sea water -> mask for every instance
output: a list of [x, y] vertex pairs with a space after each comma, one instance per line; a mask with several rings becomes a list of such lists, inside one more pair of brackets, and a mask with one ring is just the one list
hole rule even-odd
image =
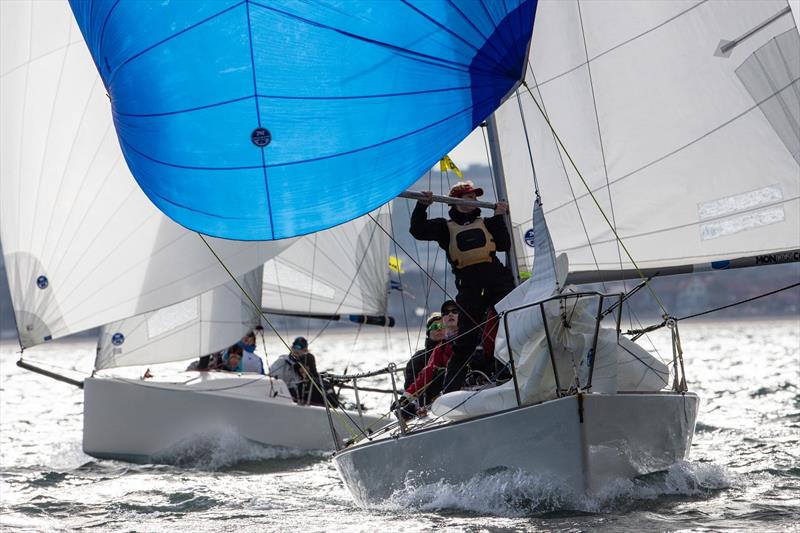
[[[0, 372], [0, 529], [12, 531], [56, 531], [80, 528], [101, 531], [428, 531], [432, 530], [473, 531], [657, 531], [692, 530], [797, 531], [800, 514], [800, 320], [680, 324], [689, 388], [701, 396], [700, 413], [689, 460], [674, 465], [667, 471], [609, 486], [591, 498], [573, 495], [554, 480], [519, 471], [484, 473], [462, 484], [409, 485], [375, 508], [361, 509], [353, 503], [326, 454], [258, 446], [230, 432], [204, 435], [161, 454], [158, 464], [138, 465], [89, 457], [81, 452], [83, 391], [15, 367], [17, 346], [3, 343]], [[403, 361], [420, 340], [418, 334], [363, 329], [359, 334], [336, 332], [311, 342], [321, 369], [355, 372]], [[93, 340], [54, 343], [25, 352], [25, 358], [74, 376], [91, 369], [94, 351]], [[669, 360], [671, 353], [668, 335], [662, 329], [642, 344]], [[374, 393], [361, 399], [376, 412], [384, 412], [390, 399]], [[277, 339], [267, 340], [267, 352], [272, 358], [281, 352]]]

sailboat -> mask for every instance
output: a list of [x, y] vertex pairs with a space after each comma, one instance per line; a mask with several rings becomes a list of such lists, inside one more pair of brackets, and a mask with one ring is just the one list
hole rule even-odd
[[84, 388], [84, 452], [99, 457], [148, 462], [195, 436], [228, 429], [256, 443], [306, 450], [333, 449], [329, 425], [348, 436], [351, 418], [367, 428], [381, 417], [350, 409], [331, 421], [322, 407], [295, 404], [284, 382], [259, 375], [222, 373], [167, 373], [154, 369], [155, 378], [146, 380], [113, 376], [116, 368], [186, 360], [226, 348], [262, 322], [260, 302], [268, 313], [340, 313], [359, 317], [385, 314], [388, 243], [384, 235], [365, 225], [389, 216], [387, 207], [323, 233], [284, 241], [250, 242], [198, 237], [155, 209], [131, 177], [115, 135], [107, 97], [67, 3], [16, 2], [3, 4], [2, 110], [3, 116], [0, 228], [20, 345], [23, 350], [95, 327], [101, 327], [93, 375], [81, 381], [66, 380]]
[[[171, 455], [171, 451], [205, 436], [228, 432], [258, 444], [307, 451], [335, 449], [331, 426], [338, 435], [353, 437], [357, 427], [374, 432], [387, 422], [381, 414], [366, 413], [361, 405], [330, 415], [323, 406], [296, 402], [283, 380], [250, 372], [170, 372], [153, 366], [151, 379], [116, 377], [114, 370], [128, 365], [156, 365], [199, 357], [229, 345], [263, 322], [261, 310], [273, 318], [279, 315], [334, 316], [340, 313], [360, 319], [386, 318], [388, 238], [371, 223], [388, 217], [388, 206], [338, 227], [300, 238], [261, 267], [197, 297], [157, 310], [101, 327], [93, 376], [83, 379], [84, 397], [83, 451], [91, 456], [147, 463]], [[261, 302], [273, 302], [269, 308], [262, 307]], [[245, 295], [253, 295], [254, 303]]]
[[[311, 3], [239, 1], [199, 3], [75, 2], [70, 4], [112, 107], [116, 138], [128, 168], [146, 197], [173, 222], [205, 235], [234, 241], [212, 241], [211, 248], [275, 249], [249, 241], [277, 241], [320, 231], [355, 219], [398, 195], [500, 107], [488, 126], [493, 133], [493, 170], [507, 176], [518, 249], [533, 242], [534, 275], [500, 306], [504, 324], [496, 355], [514, 365], [512, 384], [442, 396], [418, 427], [394, 426], [377, 436], [367, 434], [335, 455], [334, 462], [357, 501], [366, 504], [384, 498], [411, 477], [429, 475], [452, 482], [494, 468], [534, 469], [587, 491], [609, 479], [654, 471], [687, 455], [699, 403], [679, 369], [679, 336], [668, 390], [653, 390], [665, 370], [654, 363], [642, 369], [647, 353], [600, 324], [612, 295], [572, 290], [565, 284], [573, 273], [635, 270], [713, 261], [797, 247], [797, 159], [792, 156], [792, 129], [779, 113], [793, 113], [793, 104], [770, 105], [794, 89], [797, 75], [777, 84], [752, 82], [756, 67], [741, 69], [743, 81], [732, 74], [772, 38], [795, 29], [785, 2], [610, 5], [535, 2], [531, 0], [496, 2]], [[136, 312], [116, 310], [100, 324], [165, 307], [229, 281], [217, 267], [212, 280], [184, 288], [183, 298], [120, 299]], [[11, 121], [27, 137], [33, 176], [71, 175], [38, 166], [51, 155], [30, 131]], [[18, 293], [56, 286], [53, 275], [15, 277]], [[698, 187], [700, 210], [683, 186], [671, 191], [668, 176], [696, 184], [701, 171], [710, 188]], [[16, 199], [32, 196], [63, 204], [61, 192], [37, 185], [20, 191]], [[582, 113], [578, 102], [594, 111], [602, 79], [613, 105], [607, 113]], [[14, 99], [3, 101], [10, 111], [37, 84], [20, 75]], [[754, 171], [769, 160], [773, 186], [751, 187]], [[91, 273], [105, 271], [104, 254], [79, 260]], [[600, 27], [591, 54], [582, 36], [593, 19]], [[270, 259], [263, 257], [225, 272], [240, 277]], [[50, 249], [49, 225], [35, 244], [34, 260]], [[30, 344], [67, 334], [50, 323]], [[759, 154], [743, 165], [742, 138], [751, 139]], [[688, 71], [709, 83], [701, 92], [677, 75]], [[17, 146], [2, 177], [21, 175]], [[677, 113], [675, 109], [715, 109], [719, 103], [719, 116]], [[709, 163], [707, 139], [728, 159]], [[755, 122], [726, 136], [740, 114]], [[776, 38], [778, 52], [765, 52], [772, 59], [795, 49]], [[644, 176], [643, 192], [633, 192], [631, 176]], [[682, 208], [658, 217], [672, 197]], [[528, 109], [537, 97], [543, 109], [539, 116]], [[705, 55], [697, 51], [700, 42], [715, 41]], [[662, 57], [688, 45], [677, 61]], [[584, 173], [590, 176], [586, 188], [574, 191]], [[67, 130], [53, 138], [77, 139], [76, 132]], [[658, 231], [674, 232], [666, 247]], [[109, 277], [126, 272], [127, 258]], [[624, 205], [617, 203], [617, 188], [626, 193]], [[657, 37], [642, 53], [636, 45]], [[740, 84], [728, 100], [731, 80]], [[519, 253], [512, 266], [531, 258]], [[32, 321], [18, 311], [18, 324]], [[554, 44], [538, 43], [541, 32]], [[148, 297], [165, 283], [144, 290]], [[702, 226], [704, 239], [690, 233]], [[92, 212], [94, 198], [80, 214]], [[639, 234], [638, 224], [654, 223]], [[4, 252], [7, 225], [2, 219]], [[543, 201], [533, 208], [537, 190]], [[101, 293], [93, 283], [89, 295]]]
[[627, 296], [576, 288], [568, 284], [636, 279], [630, 287], [645, 288], [653, 275], [775, 264], [800, 257], [800, 39], [796, 14], [785, 2], [539, 2], [524, 82], [487, 122], [494, 174], [505, 176], [517, 253], [513, 267], [533, 275], [496, 306], [502, 318], [494, 355], [511, 366], [513, 381], [445, 394], [435, 401], [426, 415], [336, 452], [333, 462], [357, 503], [372, 505], [411, 485], [441, 482], [457, 484], [497, 470], [522, 471], [578, 494], [593, 494], [608, 484], [662, 470], [688, 457], [699, 406], [684, 367], [677, 321], [662, 307], [663, 322], [638, 331], [637, 336], [663, 325], [671, 329], [673, 351], [668, 367], [621, 333], [619, 314]]

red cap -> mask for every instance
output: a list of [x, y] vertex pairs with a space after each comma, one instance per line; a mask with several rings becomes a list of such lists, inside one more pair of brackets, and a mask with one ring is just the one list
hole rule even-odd
[[482, 188], [475, 188], [473, 182], [469, 180], [465, 181], [459, 182], [452, 187], [449, 192], [449, 196], [459, 198], [463, 197], [464, 194], [471, 193], [475, 193], [476, 197], [482, 196], [484, 192]]

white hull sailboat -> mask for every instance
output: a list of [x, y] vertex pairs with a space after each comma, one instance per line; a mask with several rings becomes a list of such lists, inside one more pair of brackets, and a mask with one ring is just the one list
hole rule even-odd
[[410, 432], [404, 436], [397, 434], [343, 450], [335, 455], [334, 464], [358, 504], [364, 506], [375, 505], [407, 487], [442, 482], [455, 485], [485, 474], [505, 470], [520, 470], [547, 480], [553, 486], [578, 494], [591, 493], [613, 482], [667, 469], [671, 465], [688, 457], [700, 399], [693, 393], [578, 394], [446, 424], [435, 424]]
[[170, 456], [170, 451], [210, 436], [231, 433], [257, 444], [303, 451], [326, 451], [335, 449], [330, 424], [334, 425], [338, 435], [351, 438], [356, 423], [361, 427], [377, 427], [380, 417], [349, 411], [328, 413], [322, 406], [296, 404], [282, 381], [256, 374], [219, 372], [187, 372], [166, 377], [145, 380], [120, 378], [88, 378], [84, 380], [84, 416], [83, 451], [91, 456], [137, 462], [152, 462]]
[[[325, 3], [95, 3], [72, 0], [76, 18], [93, 58], [89, 58], [74, 24], [58, 24], [38, 3], [2, 4], [19, 15], [3, 28], [4, 41], [38, 44], [3, 56], [3, 126], [1, 231], [22, 348], [105, 324], [99, 352], [118, 357], [117, 348], [143, 362], [176, 355], [152, 348], [187, 324], [204, 324], [205, 311], [185, 322], [163, 311], [193, 299], [204, 310], [201, 294], [261, 266], [290, 244], [280, 240], [318, 232], [356, 219], [397, 195], [496, 110], [488, 126], [498, 198], [508, 198], [515, 253], [508, 259], [513, 271], [533, 274], [497, 307], [504, 322], [494, 356], [511, 366], [512, 382], [442, 395], [427, 417], [348, 440], [333, 458], [347, 486], [362, 504], [384, 498], [407, 481], [431, 476], [455, 482], [495, 468], [520, 468], [589, 492], [610, 479], [648, 473], [687, 456], [699, 402], [687, 388], [677, 327], [659, 300], [662, 314], [673, 329], [672, 370], [621, 335], [622, 294], [614, 328], [605, 325], [604, 293], [582, 293], [565, 286], [567, 270], [554, 251], [568, 253], [574, 272], [610, 280], [662, 269], [768, 254], [797, 247], [800, 212], [797, 83], [798, 32], [786, 2], [552, 2], [525, 0], [497, 3], [409, 2], [349, 3], [345, 9]], [[277, 408], [279, 402], [241, 397], [229, 404], [214, 375], [181, 383], [91, 379], [87, 388], [87, 449], [123, 449], [97, 435], [117, 423], [99, 402], [111, 401], [140, 427], [158, 406], [149, 396], [171, 400], [182, 418], [192, 397], [212, 410], [211, 427], [239, 416], [213, 406]], [[303, 313], [339, 313], [344, 297], [317, 307], [327, 294], [350, 296], [353, 283], [330, 285], [298, 268], [327, 261], [334, 269], [364, 246], [360, 239], [340, 257], [304, 255], [273, 277], [279, 292], [263, 306], [296, 297], [294, 284], [306, 285]], [[186, 229], [233, 240], [204, 242], [156, 212], [145, 196]], [[195, 356], [219, 349], [216, 333], [194, 339]], [[171, 323], [160, 338], [135, 325], [151, 321]], [[171, 435], [167, 420], [157, 419], [164, 435]], [[331, 442], [340, 449], [344, 439], [334, 431]], [[585, 305], [599, 298], [595, 315]], [[126, 405], [112, 398], [132, 394]], [[118, 135], [111, 130], [110, 102]]]
[[[80, 382], [65, 380], [84, 388], [84, 451], [97, 457], [147, 461], [192, 438], [219, 431], [230, 431], [259, 444], [309, 450], [332, 450], [331, 426], [345, 438], [355, 425], [372, 426], [379, 418], [356, 410], [343, 410], [329, 419], [323, 407], [294, 404], [284, 383], [259, 374], [195, 372], [166, 376], [154, 367], [155, 378], [146, 380], [115, 377], [113, 369], [183, 361], [227, 348], [260, 323], [261, 301], [268, 313], [383, 315], [386, 305], [388, 239], [364, 217], [318, 235], [272, 242], [230, 241], [200, 236], [173, 222], [154, 207], [130, 175], [118, 142], [105, 90], [67, 2], [47, 3], [22, 1], [2, 4], [3, 42], [2, 87], [3, 130], [0, 229], [21, 348], [26, 349], [102, 325], [92, 376]], [[369, 214], [378, 220], [389, 216], [385, 207]], [[53, 144], [43, 150], [42, 131]]]
[[[733, 267], [732, 258], [751, 265], [769, 264], [773, 253], [798, 246], [799, 202], [800, 36], [786, 1], [768, 2], [582, 2], [539, 2], [524, 83], [487, 122], [494, 174], [507, 177], [498, 183], [498, 197], [509, 197], [517, 256], [513, 265], [533, 275], [496, 306], [502, 322], [494, 356], [511, 365], [513, 381], [440, 395], [426, 415], [337, 451], [333, 459], [343, 481], [360, 505], [373, 505], [404, 489], [427, 483], [459, 483], [502, 469], [518, 470], [579, 494], [593, 494], [612, 482], [668, 469], [671, 464], [688, 458], [700, 401], [688, 388], [677, 322], [653, 292], [664, 321], [650, 329], [634, 323], [636, 338], [662, 325], [672, 329], [672, 357], [667, 366], [621, 334], [621, 313], [612, 328], [601, 322], [611, 312], [620, 313], [625, 296], [620, 294], [619, 307], [604, 307], [602, 294], [596, 312], [575, 300], [582, 294], [564, 284], [567, 279], [595, 282], [640, 279], [635, 291], [648, 286], [649, 276]], [[567, 278], [566, 255], [574, 270]]]

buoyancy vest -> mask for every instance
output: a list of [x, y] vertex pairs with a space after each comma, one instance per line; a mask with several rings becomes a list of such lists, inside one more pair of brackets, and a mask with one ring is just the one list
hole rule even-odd
[[496, 247], [494, 239], [486, 227], [483, 219], [479, 217], [470, 223], [461, 225], [451, 220], [447, 223], [450, 235], [448, 254], [455, 268], [462, 268], [480, 263], [492, 262]]

